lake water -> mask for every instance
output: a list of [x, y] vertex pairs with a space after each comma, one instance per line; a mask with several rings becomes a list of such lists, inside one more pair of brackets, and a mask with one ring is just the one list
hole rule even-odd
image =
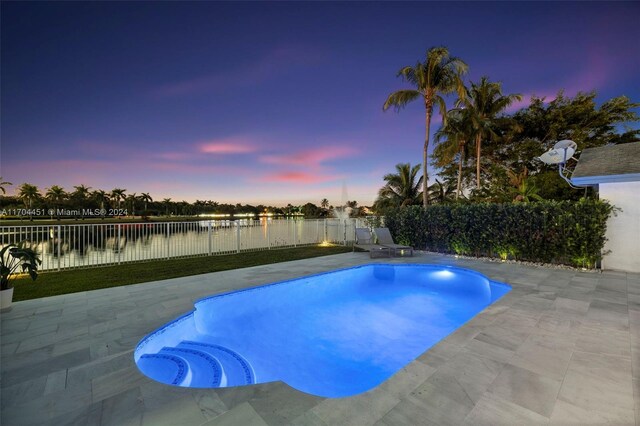
[[92, 224], [15, 226], [0, 226], [0, 246], [25, 240], [40, 254], [43, 262], [40, 270], [53, 270], [146, 260], [204, 255], [213, 255], [315, 244], [325, 241], [341, 243], [354, 241], [356, 219], [341, 220], [333, 219], [303, 220], [263, 219], [259, 220], [217, 221], [150, 223]]

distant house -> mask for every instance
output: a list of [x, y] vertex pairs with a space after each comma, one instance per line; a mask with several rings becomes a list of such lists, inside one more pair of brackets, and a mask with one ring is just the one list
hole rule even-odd
[[573, 184], [583, 186], [598, 186], [599, 199], [605, 199], [615, 206], [622, 209], [615, 217], [611, 217], [607, 224], [607, 235], [608, 240], [605, 246], [605, 251], [610, 250], [610, 254], [604, 257], [602, 264], [602, 268], [621, 270], [631, 272], [640, 272], [640, 142], [585, 149], [581, 154], [577, 165], [571, 178]]

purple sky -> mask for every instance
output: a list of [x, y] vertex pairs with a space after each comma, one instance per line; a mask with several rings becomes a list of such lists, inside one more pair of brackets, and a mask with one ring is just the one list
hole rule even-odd
[[415, 64], [430, 46], [444, 45], [470, 65], [469, 79], [476, 81], [482, 74], [502, 83], [505, 93], [523, 93], [527, 104], [531, 94], [552, 97], [561, 88], [569, 95], [596, 88], [600, 102], [621, 94], [640, 101], [640, 2], [521, 3], [400, 3], [193, 2], [33, 3], [1, 3], [1, 125], [0, 176], [17, 186], [26, 181], [43, 189], [58, 184], [69, 190], [80, 184], [103, 189], [126, 188], [128, 193], [150, 192], [155, 199], [187, 200], [206, 199], [233, 203], [296, 204], [328, 198], [332, 204], [341, 204], [342, 184], [346, 183], [349, 199], [369, 206], [383, 182], [382, 176], [400, 162], [420, 163], [424, 132], [424, 108], [419, 101], [398, 114], [391, 110], [383, 114], [381, 106], [389, 93], [407, 86], [395, 75], [401, 66]]

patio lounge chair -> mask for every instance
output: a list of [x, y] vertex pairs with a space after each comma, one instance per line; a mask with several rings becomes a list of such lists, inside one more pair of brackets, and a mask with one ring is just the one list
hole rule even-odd
[[407, 251], [409, 256], [413, 256], [413, 248], [409, 246], [396, 244], [393, 239], [388, 228], [376, 228], [374, 231], [378, 239], [379, 244], [390, 249], [394, 256], [404, 256]]
[[[382, 245], [378, 245], [373, 243], [373, 237], [369, 229], [365, 228], [356, 228], [356, 243], [354, 246], [362, 249], [369, 252], [371, 258], [378, 257], [391, 257], [391, 249]], [[375, 255], [379, 254], [379, 256]]]

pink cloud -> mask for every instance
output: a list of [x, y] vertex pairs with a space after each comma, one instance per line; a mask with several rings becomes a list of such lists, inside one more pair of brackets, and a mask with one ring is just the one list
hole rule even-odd
[[317, 167], [322, 163], [330, 160], [352, 156], [357, 152], [357, 150], [349, 147], [328, 146], [328, 147], [302, 151], [290, 154], [272, 155], [267, 155], [260, 157], [260, 161], [267, 164], [304, 166], [311, 167]]
[[565, 88], [568, 95], [574, 95], [580, 91], [584, 91], [599, 90], [603, 88], [613, 76], [613, 64], [619, 59], [610, 54], [606, 49], [598, 46], [591, 48], [586, 63], [582, 68], [580, 72], [568, 79], [568, 83]]
[[585, 58], [585, 63], [579, 65], [579, 71], [562, 79], [556, 80], [553, 85], [533, 90], [523, 96], [522, 101], [516, 102], [509, 107], [506, 111], [508, 114], [514, 112], [521, 108], [529, 106], [531, 97], [534, 95], [538, 97], [543, 97], [547, 103], [552, 101], [556, 98], [558, 91], [563, 90], [566, 96], [574, 96], [579, 92], [586, 92], [603, 89], [610, 81], [616, 77], [616, 70], [612, 67], [616, 59], [608, 50], [598, 46], [594, 46], [590, 50]]
[[201, 143], [199, 146], [199, 152], [207, 154], [217, 154], [221, 155], [236, 154], [243, 154], [253, 152], [257, 150], [254, 144], [250, 142], [247, 138], [237, 137], [231, 137], [227, 138], [219, 139]]
[[313, 184], [331, 181], [341, 178], [339, 176], [332, 176], [320, 175], [296, 171], [282, 171], [284, 172], [279, 172], [268, 175], [260, 179], [260, 182], [275, 183], [309, 184]]

